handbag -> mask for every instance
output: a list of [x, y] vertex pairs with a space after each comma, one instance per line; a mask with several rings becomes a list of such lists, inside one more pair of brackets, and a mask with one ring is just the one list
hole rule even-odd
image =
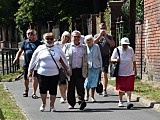
[[66, 69], [60, 68], [59, 68], [55, 60], [52, 55], [50, 50], [48, 50], [51, 56], [57, 67], [59, 71], [59, 78], [58, 78], [60, 82], [63, 82], [67, 80], [67, 74], [65, 70]]
[[103, 86], [101, 82], [101, 72], [99, 75], [98, 84], [97, 82], [96, 92], [98, 93], [102, 93], [103, 91]]
[[102, 81], [98, 81], [98, 84], [96, 88], [96, 92], [98, 93], [102, 93], [103, 91], [103, 86], [101, 82]]
[[[117, 77], [118, 76], [119, 68], [119, 62], [111, 62], [110, 67], [110, 77]], [[120, 59], [120, 53], [118, 48], [117, 47], [117, 52]]]

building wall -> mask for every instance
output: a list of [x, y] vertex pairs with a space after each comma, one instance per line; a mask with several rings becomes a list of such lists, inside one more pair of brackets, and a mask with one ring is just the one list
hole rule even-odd
[[[136, 50], [137, 64], [139, 76], [142, 71], [143, 75], [142, 73], [142, 79], [150, 80], [155, 81], [159, 81], [160, 83], [160, 74], [159, 76], [160, 70], [160, 1], [158, 0], [144, 0], [144, 20], [142, 25], [137, 25], [135, 29], [138, 31], [136, 33]], [[142, 63], [142, 68], [141, 65], [141, 61]], [[137, 29], [142, 29], [140, 30]]]

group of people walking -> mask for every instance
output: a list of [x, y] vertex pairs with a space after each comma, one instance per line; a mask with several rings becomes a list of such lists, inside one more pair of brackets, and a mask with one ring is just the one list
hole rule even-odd
[[[22, 53], [24, 54], [24, 80], [25, 90], [23, 94], [24, 97], [28, 97], [29, 85], [29, 78], [33, 77], [33, 91], [32, 98], [37, 99], [36, 90], [39, 82], [39, 90], [41, 97], [42, 103], [40, 107], [40, 111], [44, 111], [46, 107], [47, 92], [49, 92], [50, 97], [50, 102], [49, 104], [51, 113], [52, 112], [56, 111], [54, 103], [55, 103], [57, 92], [57, 88], [59, 87], [61, 97], [60, 99], [60, 103], [68, 102], [68, 109], [74, 109], [76, 102], [76, 98], [78, 99], [79, 109], [82, 110], [87, 106], [86, 101], [90, 100], [93, 102], [97, 102], [94, 96], [100, 75], [104, 76], [103, 77], [103, 90], [102, 94], [104, 97], [108, 96], [107, 92], [108, 76], [107, 77], [110, 60], [120, 62], [119, 73], [118, 77], [116, 77], [116, 88], [119, 92], [119, 102], [118, 106], [123, 108], [123, 101], [122, 99], [123, 93], [127, 93], [127, 108], [129, 109], [134, 106], [131, 102], [131, 93], [134, 89], [134, 77], [137, 73], [136, 68], [135, 56], [132, 48], [128, 46], [129, 44], [129, 38], [122, 38], [121, 42], [121, 46], [118, 47], [121, 57], [119, 57], [115, 48], [112, 55], [110, 59], [110, 48], [115, 47], [115, 43], [111, 35], [106, 34], [107, 26], [103, 23], [99, 24], [100, 33], [94, 36], [88, 35], [84, 36], [84, 42], [80, 31], [76, 30], [70, 34], [68, 31], [64, 31], [61, 37], [61, 41], [54, 41], [54, 34], [50, 32], [43, 35], [43, 45], [37, 38], [36, 30], [28, 29], [26, 35], [27, 35], [27, 39], [23, 41], [23, 42], [13, 62], [15, 64], [18, 60]], [[60, 67], [64, 69], [67, 75], [67, 79], [63, 81], [59, 80], [59, 71]], [[91, 94], [89, 93], [91, 89]]]

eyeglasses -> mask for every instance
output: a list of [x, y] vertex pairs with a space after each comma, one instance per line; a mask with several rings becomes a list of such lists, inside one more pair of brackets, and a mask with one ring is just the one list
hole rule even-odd
[[26, 34], [30, 35], [33, 35], [33, 32], [29, 32]]
[[80, 38], [80, 36], [72, 36], [75, 38]]
[[68, 36], [63, 36], [68, 38], [70, 37]]
[[100, 28], [101, 30], [105, 30], [107, 28]]
[[53, 40], [53, 38], [46, 38], [46, 40]]
[[91, 41], [91, 39], [88, 39], [87, 42]]

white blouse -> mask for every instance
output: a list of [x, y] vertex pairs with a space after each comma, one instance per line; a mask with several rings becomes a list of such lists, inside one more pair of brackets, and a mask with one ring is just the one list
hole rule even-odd
[[[125, 50], [123, 50], [122, 46], [120, 46], [118, 47], [120, 54], [120, 58], [119, 73], [118, 72], [119, 76], [127, 76], [134, 75], [134, 73], [133, 62], [136, 61], [135, 55], [133, 50], [132, 47], [128, 46], [129, 47]], [[119, 58], [117, 51], [117, 48], [115, 48], [112, 54], [111, 59], [114, 59], [118, 57]]]
[[[55, 45], [54, 47], [53, 45], [53, 47], [47, 49], [46, 45], [42, 45], [38, 46], [36, 50], [34, 52], [32, 56], [32, 58], [29, 65], [28, 71], [29, 71], [35, 67], [36, 66], [37, 73], [41, 75], [50, 76], [58, 75], [59, 73], [59, 71], [56, 65], [51, 56], [52, 53], [52, 55], [56, 62], [59, 68], [61, 68], [62, 67], [59, 61], [61, 57], [66, 65], [67, 66], [68, 66], [65, 56], [65, 55], [60, 47]], [[51, 51], [51, 54], [49, 52], [48, 49]]]

